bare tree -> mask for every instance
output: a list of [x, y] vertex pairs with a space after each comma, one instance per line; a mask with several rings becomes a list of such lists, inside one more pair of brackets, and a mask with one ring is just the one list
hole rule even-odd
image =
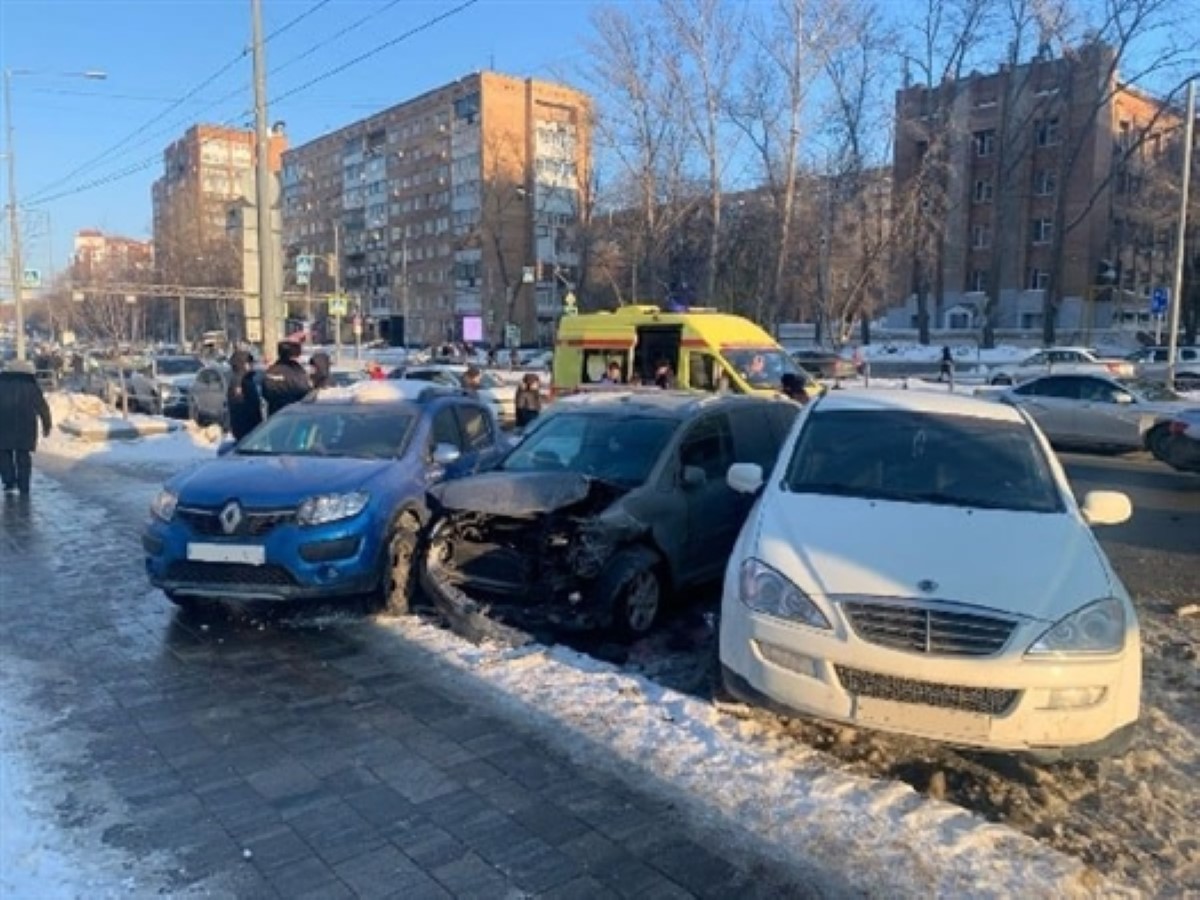
[[729, 95], [741, 46], [740, 12], [727, 0], [658, 0], [671, 38], [679, 50], [664, 57], [666, 68], [696, 141], [705, 158], [707, 198], [710, 222], [703, 296], [709, 303], [715, 299], [721, 240], [721, 224], [726, 152], [729, 148], [729, 130], [725, 126]]

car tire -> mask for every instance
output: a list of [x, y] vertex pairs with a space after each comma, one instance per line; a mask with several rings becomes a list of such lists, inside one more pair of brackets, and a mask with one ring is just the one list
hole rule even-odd
[[613, 632], [622, 640], [629, 641], [645, 636], [654, 628], [662, 609], [665, 594], [659, 557], [647, 547], [631, 547], [616, 554], [609, 562], [597, 586], [599, 604], [611, 610]]
[[382, 611], [391, 616], [402, 616], [411, 612], [411, 602], [417, 587], [417, 557], [421, 524], [413, 512], [404, 512], [399, 517], [389, 533], [385, 552], [383, 573], [379, 599]]
[[1005, 375], [996, 375], [990, 381], [991, 386], [1011, 386], [1013, 383], [1012, 377]]
[[1146, 447], [1157, 460], [1167, 462], [1169, 455], [1169, 445], [1171, 437], [1168, 424], [1155, 425], [1146, 435], [1145, 442]]

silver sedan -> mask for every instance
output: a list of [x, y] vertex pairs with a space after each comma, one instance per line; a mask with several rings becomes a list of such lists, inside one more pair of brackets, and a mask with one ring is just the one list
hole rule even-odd
[[1051, 442], [1057, 445], [1092, 447], [1117, 450], [1151, 449], [1155, 441], [1167, 437], [1171, 418], [1182, 411], [1196, 407], [1160, 384], [1119, 380], [1098, 375], [1069, 375], [1063, 374], [1035, 378], [1005, 392], [1000, 399], [1026, 411], [1036, 422]]

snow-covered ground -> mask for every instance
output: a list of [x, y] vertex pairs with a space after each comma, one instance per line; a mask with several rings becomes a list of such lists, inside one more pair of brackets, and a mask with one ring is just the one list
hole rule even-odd
[[[859, 351], [864, 359], [872, 361], [921, 362], [935, 364], [940, 362], [942, 354], [942, 345], [922, 345], [913, 343], [885, 342], [863, 346]], [[974, 344], [951, 344], [951, 350], [957, 363], [1006, 364], [1020, 362], [1036, 351], [1031, 348], [1012, 345], [1002, 345], [989, 349], [980, 349]], [[854, 353], [853, 349], [845, 349], [841, 355], [850, 359]]]

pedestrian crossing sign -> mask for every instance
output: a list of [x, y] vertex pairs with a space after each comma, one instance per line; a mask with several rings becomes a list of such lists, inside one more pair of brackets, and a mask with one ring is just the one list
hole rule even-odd
[[348, 305], [347, 298], [343, 296], [335, 296], [330, 298], [328, 305], [329, 314], [336, 317], [345, 316], [348, 311]]

